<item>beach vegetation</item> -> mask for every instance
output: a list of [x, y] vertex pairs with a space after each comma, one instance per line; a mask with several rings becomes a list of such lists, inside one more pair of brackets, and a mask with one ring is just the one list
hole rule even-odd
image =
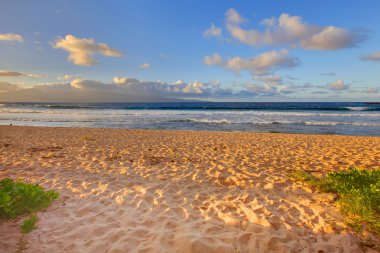
[[30, 232], [36, 228], [37, 216], [33, 214], [27, 219], [25, 219], [20, 227], [21, 232], [24, 234], [30, 233]]
[[293, 178], [297, 181], [301, 181], [310, 183], [314, 184], [316, 180], [315, 177], [308, 173], [303, 171], [296, 171], [291, 174], [292, 178]]
[[24, 234], [29, 233], [36, 228], [37, 217], [34, 213], [48, 207], [53, 201], [59, 197], [59, 193], [53, 190], [45, 191], [42, 187], [37, 184], [32, 184], [24, 182], [20, 179], [17, 181], [8, 178], [0, 180], [0, 219], [6, 219], [15, 218], [22, 215], [27, 215], [32, 214], [24, 220], [20, 227], [21, 232]]
[[341, 211], [345, 216], [346, 223], [358, 232], [362, 232], [364, 230], [380, 235], [380, 169], [361, 169], [350, 167], [348, 170], [335, 172], [331, 172], [320, 178], [315, 177], [305, 172], [297, 172], [292, 175], [295, 179], [307, 182], [312, 186], [323, 192], [329, 192], [337, 194], [338, 198], [337, 200]]
[[14, 180], [8, 178], [0, 180], [0, 218], [14, 218], [21, 215], [25, 214], [29, 214], [47, 208], [53, 201], [59, 197], [59, 193], [53, 190], [45, 191], [40, 185], [27, 183], [20, 180]]

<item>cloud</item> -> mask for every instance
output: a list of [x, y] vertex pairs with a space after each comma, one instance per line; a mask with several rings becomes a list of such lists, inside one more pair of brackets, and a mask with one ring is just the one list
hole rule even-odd
[[23, 41], [23, 37], [22, 36], [18, 34], [7, 33], [5, 34], [0, 34], [0, 41], [10, 41], [21, 42]]
[[335, 76], [336, 74], [332, 72], [326, 72], [324, 73], [320, 73], [320, 75], [325, 76]]
[[216, 27], [214, 23], [211, 23], [211, 25], [203, 34], [204, 37], [216, 37], [220, 38], [222, 34], [222, 29], [218, 27]]
[[225, 15], [226, 15], [227, 20], [228, 24], [233, 24], [237, 25], [246, 22], [246, 21], [235, 9], [231, 8], [227, 10]]
[[288, 50], [283, 49], [279, 51], [271, 51], [263, 53], [253, 58], [249, 59], [245, 59], [237, 56], [226, 60], [223, 60], [220, 55], [216, 53], [210, 56], [206, 56], [204, 59], [204, 63], [208, 65], [217, 65], [232, 71], [239, 73], [243, 70], [249, 71], [253, 75], [266, 75], [277, 69], [284, 68], [291, 68], [296, 66], [300, 63], [298, 59], [289, 55]]
[[46, 77], [46, 75], [38, 74], [34, 74], [21, 72], [15, 71], [4, 70], [0, 70], [0, 77], [24, 77], [39, 78]]
[[345, 82], [344, 81], [339, 79], [340, 80], [336, 80], [336, 81], [329, 84], [327, 86], [328, 89], [334, 91], [340, 91], [347, 90], [349, 89], [349, 85], [345, 84]]
[[203, 83], [198, 81], [190, 83], [187, 83], [181, 80], [178, 81], [173, 84], [169, 84], [164, 82], [154, 81], [142, 81], [137, 79], [126, 77], [114, 77], [113, 79], [114, 83], [123, 88], [129, 91], [130, 93], [138, 95], [145, 95], [167, 97], [185, 97], [194, 95], [195, 96], [210, 96], [215, 93], [215, 89], [222, 89], [219, 87], [216, 88], [208, 84]]
[[283, 81], [281, 76], [277, 75], [266, 75], [262, 76], [258, 75], [260, 76], [254, 76], [254, 79], [257, 80], [263, 81], [265, 83], [272, 86], [275, 86], [283, 84]]
[[[128, 77], [117, 76], [113, 78], [113, 82], [108, 83], [92, 80], [86, 80], [78, 78], [72, 80], [64, 83], [58, 83], [42, 84], [27, 88], [20, 84], [5, 82], [0, 82], [0, 101], [7, 102], [80, 102], [84, 103], [109, 102], [162, 102], [201, 99], [248, 99], [256, 97], [273, 97], [282, 98], [286, 97], [290, 94], [303, 94], [309, 88], [313, 94], [313, 88], [324, 88], [319, 94], [331, 94], [326, 88], [336, 91], [348, 89], [348, 85], [345, 85], [343, 81], [339, 80], [332, 84], [322, 87], [314, 86], [308, 83], [302, 84], [289, 83], [278, 75], [255, 76], [255, 82], [239, 83], [234, 83], [228, 87], [224, 85], [219, 81], [215, 80], [208, 82], [199, 82], [201, 81], [187, 82], [179, 80], [173, 83], [157, 81], [146, 81]], [[373, 93], [379, 89], [367, 90]]]
[[237, 11], [233, 9], [229, 9], [226, 13], [227, 18], [227, 22], [226, 26], [232, 37], [245, 44], [256, 47], [266, 45], [283, 45], [300, 46], [305, 49], [314, 50], [334, 50], [343, 48], [354, 47], [359, 43], [365, 40], [366, 37], [363, 31], [348, 31], [342, 28], [331, 26], [324, 26], [310, 25], [303, 21], [301, 16], [292, 16], [286, 13], [281, 14], [278, 18], [271, 18], [262, 20], [259, 24], [265, 27], [263, 30], [257, 29], [248, 30], [244, 29], [239, 25], [245, 21]]
[[65, 74], [67, 75], [62, 75], [57, 77], [57, 80], [70, 80], [75, 78], [79, 78], [76, 76], [69, 75]]
[[361, 58], [362, 60], [371, 61], [380, 61], [380, 51], [376, 52], [375, 52], [362, 56]]
[[261, 85], [253, 83], [247, 83], [245, 86], [245, 88], [253, 94], [263, 96], [271, 96], [278, 95], [280, 94], [280, 90], [278, 87], [269, 85]]
[[370, 87], [372, 88], [367, 88], [367, 89], [362, 91], [365, 93], [374, 94], [375, 93], [379, 93], [380, 89], [378, 88], [374, 88]]
[[19, 86], [21, 85], [12, 83], [0, 81], [0, 94], [4, 92], [10, 92], [18, 90], [21, 87]]
[[315, 86], [309, 83], [300, 84], [296, 84], [288, 81], [283, 81], [284, 78], [278, 75], [265, 75], [263, 76], [254, 76], [255, 83], [249, 82], [241, 86], [245, 87], [249, 93], [250, 91], [252, 96], [275, 96], [282, 97], [286, 95], [300, 92], [304, 92], [305, 90], [315, 88]]
[[171, 101], [177, 101], [180, 99], [205, 99], [211, 97], [227, 97], [234, 96], [240, 92], [229, 88], [225, 88], [220, 85], [216, 85], [215, 82], [206, 83], [198, 81], [188, 83], [180, 80], [174, 83], [170, 83], [157, 81], [145, 81], [127, 77], [113, 77], [113, 83], [107, 83], [91, 80], [86, 80], [77, 78], [69, 82], [63, 83], [56, 83], [36, 85], [30, 88], [26, 88], [21, 85], [3, 82], [0, 82], [0, 101], [9, 102], [105, 102], [148, 102]]
[[332, 26], [327, 26], [329, 27], [322, 28], [321, 31], [315, 34], [308, 38], [301, 40], [301, 44], [303, 48], [313, 50], [335, 50], [343, 48], [355, 47], [359, 43], [365, 39], [364, 35], [357, 32], [350, 32], [341, 28], [336, 27]]
[[66, 35], [65, 38], [57, 38], [53, 44], [53, 48], [57, 48], [62, 49], [69, 52], [68, 60], [72, 62], [76, 65], [89, 66], [97, 64], [99, 62], [92, 56], [95, 54], [100, 54], [104, 56], [113, 57], [121, 57], [122, 53], [116, 49], [110, 48], [107, 44], [101, 43], [97, 43], [94, 39], [86, 38], [78, 38], [72, 35]]
[[144, 63], [140, 65], [139, 68], [144, 69], [151, 67], [150, 66], [150, 64], [148, 63]]

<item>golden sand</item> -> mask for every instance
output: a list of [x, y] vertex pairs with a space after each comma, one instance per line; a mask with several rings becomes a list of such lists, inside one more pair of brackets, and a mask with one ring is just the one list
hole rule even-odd
[[[62, 197], [46, 210], [38, 213], [38, 228], [24, 237], [28, 247], [24, 252], [256, 252], [361, 252], [357, 238], [344, 226], [342, 217], [329, 195], [313, 192], [307, 185], [293, 180], [289, 175], [292, 171], [303, 170], [319, 173], [342, 169], [352, 165], [364, 168], [379, 167], [380, 155], [380, 137], [366, 137], [288, 134], [131, 130], [0, 126], [0, 178], [10, 177], [15, 179], [21, 177], [30, 182], [38, 183], [47, 189], [57, 189]], [[0, 223], [0, 252], [15, 252], [20, 237], [19, 226], [22, 219]]]

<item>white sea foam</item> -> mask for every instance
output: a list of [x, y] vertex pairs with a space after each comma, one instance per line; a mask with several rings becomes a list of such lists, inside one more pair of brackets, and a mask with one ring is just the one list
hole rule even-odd
[[362, 111], [366, 108], [355, 107], [350, 111], [302, 111], [230, 110], [162, 110], [152, 109], [148, 110], [142, 109], [115, 109], [105, 108], [101, 109], [87, 108], [73, 108], [67, 109], [48, 107], [24, 106], [8, 106], [0, 103], [0, 124], [6, 125], [11, 124], [49, 126], [66, 126], [99, 127], [179, 129], [244, 131], [276, 131], [320, 133], [326, 129], [330, 132], [371, 135], [380, 135], [380, 113], [376, 111]]
[[371, 108], [367, 107], [344, 107], [347, 109], [355, 111], [365, 111]]

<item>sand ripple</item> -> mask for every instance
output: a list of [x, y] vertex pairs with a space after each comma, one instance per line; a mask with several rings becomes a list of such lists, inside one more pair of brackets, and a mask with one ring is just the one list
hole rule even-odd
[[[0, 177], [24, 178], [31, 182], [41, 183], [44, 187], [57, 189], [62, 197], [44, 212], [39, 213], [38, 229], [27, 235], [28, 247], [24, 252], [258, 252], [361, 252], [356, 238], [345, 228], [341, 216], [327, 195], [313, 193], [305, 184], [294, 182], [289, 176], [292, 171], [302, 169], [320, 173], [353, 165], [369, 168], [380, 166], [380, 138], [370, 137], [324, 136], [245, 133], [208, 133], [204, 132], [50, 128], [12, 127], [0, 127]], [[17, 220], [0, 224], [0, 252], [14, 252], [19, 237]]]

